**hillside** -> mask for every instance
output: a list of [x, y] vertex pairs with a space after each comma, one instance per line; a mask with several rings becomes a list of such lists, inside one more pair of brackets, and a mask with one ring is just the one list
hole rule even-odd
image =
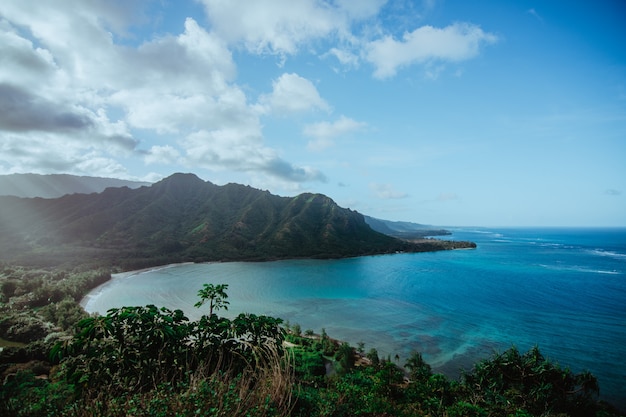
[[101, 192], [110, 187], [122, 187], [137, 188], [150, 185], [150, 183], [107, 178], [83, 176], [77, 176], [65, 174], [58, 174], [42, 175], [29, 173], [27, 174], [20, 174], [0, 175], [0, 196], [6, 196], [10, 195], [14, 196], [31, 198], [35, 197], [50, 198], [57, 198], [67, 194], [81, 193], [85, 194]]
[[202, 180], [192, 174], [175, 174], [149, 187], [131, 188], [109, 188], [98, 194], [73, 194], [54, 199], [1, 197], [0, 246], [4, 260], [52, 262], [75, 261], [77, 257], [130, 267], [187, 261], [258, 260], [307, 257], [331, 258], [406, 251], [426, 251], [448, 249], [469, 244], [429, 240], [414, 243], [394, 238], [372, 230], [359, 213], [338, 206], [329, 198], [320, 194], [304, 194], [294, 197], [281, 197], [247, 186], [232, 184], [220, 186]]
[[410, 222], [398, 221], [392, 221], [375, 218], [368, 216], [364, 216], [365, 222], [374, 230], [387, 235], [403, 239], [411, 240], [414, 239], [421, 239], [432, 236], [440, 236], [451, 235], [450, 231], [437, 227]]

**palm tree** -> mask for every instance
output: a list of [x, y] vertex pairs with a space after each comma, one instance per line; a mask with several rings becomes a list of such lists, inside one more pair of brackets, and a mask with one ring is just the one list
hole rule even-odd
[[204, 284], [204, 288], [198, 291], [198, 296], [202, 299], [193, 306], [198, 308], [202, 306], [208, 299], [209, 303], [209, 317], [213, 315], [213, 311], [216, 311], [220, 309], [228, 310], [227, 305], [230, 303], [225, 299], [228, 297], [225, 291], [228, 287], [228, 284], [220, 284], [216, 285], [212, 284]]

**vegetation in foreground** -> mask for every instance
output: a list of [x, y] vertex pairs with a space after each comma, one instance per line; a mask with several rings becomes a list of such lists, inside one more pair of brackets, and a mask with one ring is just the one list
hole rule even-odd
[[[55, 324], [57, 331], [70, 327], [71, 335], [56, 334], [21, 347], [6, 347], [1, 355], [2, 385], [0, 391], [0, 413], [12, 416], [174, 416], [354, 416], [619, 416], [618, 411], [597, 399], [598, 385], [593, 375], [586, 373], [575, 374], [547, 360], [536, 347], [524, 353], [513, 348], [478, 363], [457, 381], [435, 373], [416, 351], [408, 360], [403, 370], [388, 359], [381, 359], [374, 348], [366, 353], [364, 346], [354, 347], [331, 339], [323, 330], [320, 336], [297, 325], [290, 326], [273, 317], [242, 314], [231, 320], [218, 316], [216, 311], [228, 308], [227, 285], [206, 284], [198, 293], [200, 300], [195, 306], [209, 311], [197, 321], [191, 321], [180, 311], [150, 306], [113, 309], [103, 316], [88, 316], [74, 308], [76, 322], [71, 325]], [[71, 302], [69, 298], [38, 308], [35, 301], [30, 311], [43, 321], [57, 317], [49, 311]], [[20, 299], [20, 281], [10, 297]], [[80, 279], [70, 273], [69, 282]]]

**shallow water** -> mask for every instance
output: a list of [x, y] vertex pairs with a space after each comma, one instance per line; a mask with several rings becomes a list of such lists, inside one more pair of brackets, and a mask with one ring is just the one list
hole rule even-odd
[[289, 260], [276, 262], [189, 264], [171, 266], [133, 274], [122, 274], [90, 294], [84, 301], [87, 311], [104, 313], [111, 307], [152, 304], [182, 309], [192, 320], [207, 312], [193, 307], [203, 283], [228, 283], [229, 310], [218, 313], [231, 317], [243, 312], [273, 315], [319, 333], [323, 327], [333, 337], [353, 343], [364, 342], [366, 350], [375, 347], [384, 356], [399, 356], [401, 365], [411, 351], [419, 350], [435, 370], [453, 377], [479, 359], [514, 345], [524, 351], [537, 344], [545, 355], [574, 371], [589, 370], [599, 378], [602, 397], [626, 408], [626, 389], [623, 385], [626, 371], [626, 229], [457, 229], [450, 238], [476, 241], [478, 249], [430, 253], [385, 255], [336, 260]]

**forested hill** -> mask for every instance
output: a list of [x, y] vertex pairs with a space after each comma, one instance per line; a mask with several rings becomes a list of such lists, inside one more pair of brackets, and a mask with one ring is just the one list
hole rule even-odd
[[25, 261], [34, 259], [34, 254], [51, 262], [62, 262], [67, 256], [102, 260], [128, 267], [149, 266], [166, 262], [235, 260], [260, 260], [307, 257], [332, 258], [404, 251], [423, 251], [447, 249], [466, 245], [462, 243], [433, 241], [419, 243], [403, 241], [374, 231], [366, 224], [362, 215], [354, 211], [340, 207], [329, 198], [320, 194], [304, 194], [294, 197], [281, 197], [247, 186], [232, 184], [218, 186], [200, 179], [192, 174], [175, 174], [149, 187], [131, 188], [108, 188], [102, 193], [68, 195], [55, 199], [0, 197], [0, 248], [5, 259]]

